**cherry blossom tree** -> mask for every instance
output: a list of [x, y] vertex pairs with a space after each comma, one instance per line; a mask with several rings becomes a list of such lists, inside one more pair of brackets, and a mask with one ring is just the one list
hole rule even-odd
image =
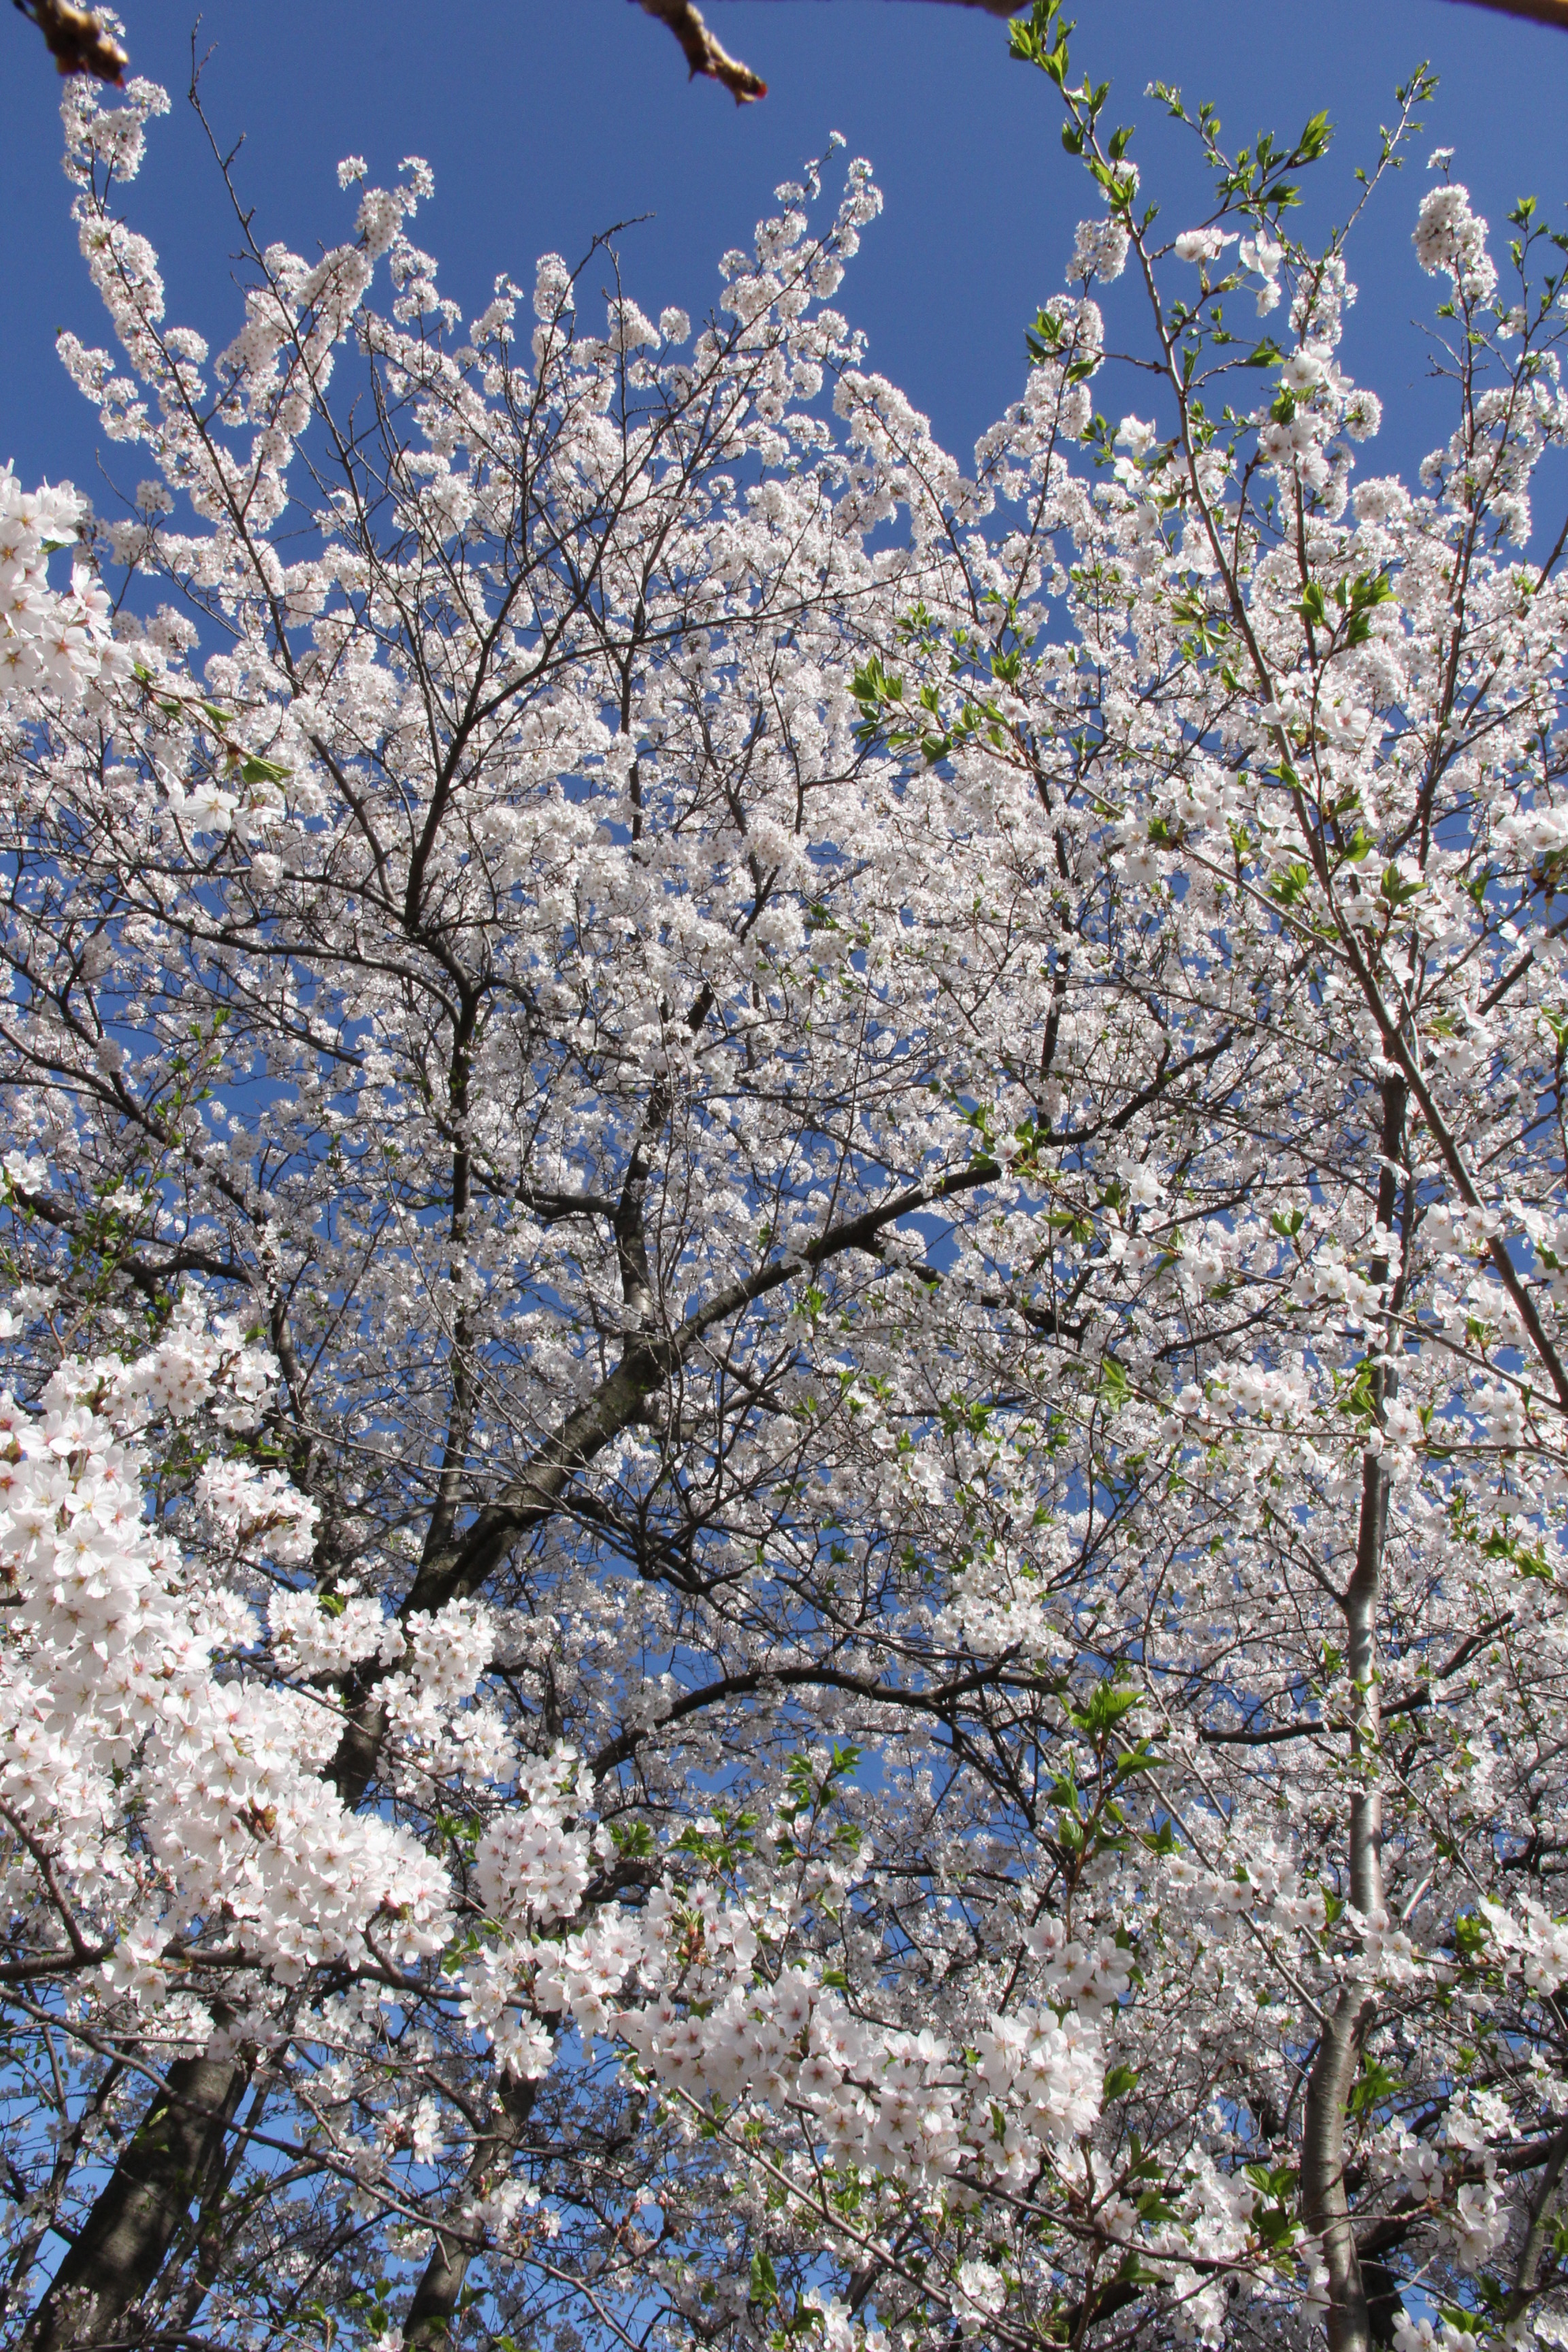
[[[69, 85], [63, 111], [82, 248], [119, 348], [61, 347], [107, 437], [148, 471], [114, 517], [0, 478], [6, 1402], [0, 1429], [7, 2330], [23, 2346], [1473, 2346], [1568, 2341], [1565, 1473], [1564, 546], [1531, 517], [1537, 463], [1563, 441], [1564, 242], [1522, 201], [1501, 268], [1442, 150], [1416, 217], [1454, 422], [1413, 488], [1366, 467], [1380, 409], [1341, 363], [1351, 226], [1312, 251], [1291, 218], [1327, 124], [1235, 154], [1168, 89], [1213, 174], [1209, 216], [1170, 236], [1046, 0], [1012, 34], [1096, 190], [1014, 404], [960, 469], [834, 307], [878, 195], [865, 164], [784, 184], [706, 325], [639, 307], [604, 247], [462, 319], [411, 233], [431, 179], [412, 158], [313, 264], [250, 231], [242, 324], [223, 348], [168, 320], [155, 256], [122, 212], [162, 92]], [[1120, 291], [1152, 421], [1106, 415]], [[1418, 74], [1364, 180], [1378, 204], [1432, 90]]]

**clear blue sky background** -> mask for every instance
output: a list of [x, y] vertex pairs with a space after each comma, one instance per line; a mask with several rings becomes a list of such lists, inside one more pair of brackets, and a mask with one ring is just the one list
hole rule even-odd
[[[527, 281], [536, 254], [553, 247], [575, 261], [599, 229], [646, 214], [621, 239], [627, 288], [651, 310], [674, 301], [700, 315], [716, 297], [715, 263], [835, 128], [873, 162], [889, 203], [840, 298], [870, 339], [870, 362], [899, 382], [960, 455], [1020, 386], [1023, 324], [1052, 289], [1092, 192], [1060, 150], [1054, 95], [1041, 76], [1007, 62], [1005, 26], [978, 12], [909, 0], [709, 0], [715, 29], [772, 82], [766, 102], [741, 110], [715, 85], [689, 83], [670, 35], [622, 0], [205, 0], [200, 26], [207, 110], [223, 141], [246, 140], [236, 168], [263, 241], [280, 236], [306, 254], [344, 234], [353, 203], [335, 187], [336, 160], [357, 152], [384, 177], [411, 151], [430, 159], [437, 187], [415, 232], [441, 258], [443, 289], [477, 311], [501, 268]], [[1218, 103], [1230, 139], [1268, 125], [1291, 135], [1321, 106], [1338, 126], [1331, 159], [1310, 178], [1319, 223], [1349, 208], [1353, 163], [1372, 158], [1397, 83], [1427, 57], [1442, 79], [1409, 170], [1382, 195], [1352, 257], [1361, 293], [1347, 343], [1353, 371], [1384, 394], [1389, 423], [1367, 459], [1375, 470], [1412, 467], [1442, 431], [1444, 412], [1414, 320], [1430, 315], [1434, 289], [1415, 267], [1409, 232], [1429, 150], [1443, 142], [1495, 227], [1519, 194], [1535, 194], [1561, 226], [1568, 191], [1568, 35], [1439, 0], [1081, 0], [1074, 63], [1112, 80], [1115, 119], [1135, 121], [1145, 193], [1166, 198], [1173, 230], [1202, 212], [1189, 157], [1143, 87], [1155, 75]], [[96, 423], [53, 357], [57, 327], [103, 340], [101, 316], [76, 254], [59, 157], [55, 80], [37, 35], [6, 8], [0, 25], [0, 450], [28, 478], [69, 478], [101, 500]], [[201, 132], [184, 106], [195, 0], [123, 0], [135, 68], [166, 83], [176, 100], [130, 199], [132, 216], [161, 248], [174, 318], [226, 341], [240, 314], [228, 278], [235, 235]], [[1150, 406], [1131, 383], [1104, 396], [1106, 408]], [[115, 477], [135, 479], [134, 457], [104, 451]]]

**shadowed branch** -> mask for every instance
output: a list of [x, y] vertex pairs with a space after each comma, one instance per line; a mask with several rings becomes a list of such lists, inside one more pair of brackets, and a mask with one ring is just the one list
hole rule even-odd
[[[691, 0], [637, 0], [637, 5], [670, 27], [680, 46], [692, 77], [714, 79], [729, 89], [741, 105], [766, 96], [768, 84], [750, 67], [729, 54], [719, 42]], [[1466, 0], [1468, 4], [1568, 29], [1568, 0]], [[1026, 0], [945, 0], [945, 5], [981, 8], [990, 15], [1005, 18], [1021, 12]]]
[[[15, 6], [38, 27], [61, 75], [86, 74], [120, 86], [130, 58], [96, 15], [70, 5], [70, 0], [14, 0]], [[636, 0], [646, 12], [668, 26], [679, 43], [691, 76], [714, 79], [730, 91], [739, 105], [766, 97], [768, 85], [753, 68], [726, 51], [691, 0]], [[1568, 29], [1568, 0], [1464, 0], [1466, 4]], [[945, 4], [979, 8], [998, 18], [1018, 14], [1018, 0], [945, 0]]]
[[61, 76], [85, 74], [120, 86], [130, 58], [97, 15], [68, 4], [69, 0], [14, 0], [18, 10], [38, 27]]

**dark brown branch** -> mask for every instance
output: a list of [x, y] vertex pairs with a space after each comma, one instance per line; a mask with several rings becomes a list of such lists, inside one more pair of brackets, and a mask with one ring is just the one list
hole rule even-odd
[[1472, 0], [1472, 4], [1488, 7], [1499, 12], [1568, 29], [1568, 0]]
[[69, 5], [68, 0], [14, 0], [18, 10], [38, 27], [61, 76], [86, 75], [123, 87], [123, 72], [130, 60], [127, 54], [96, 15]]
[[[434, 2243], [404, 2325], [403, 2340], [408, 2352], [440, 2352], [448, 2343], [471, 2261], [483, 2242], [470, 2223], [467, 2229], [436, 2227]], [[503, 2074], [499, 2084], [494, 2121], [476, 2140], [465, 2186], [469, 2195], [479, 2192], [489, 2172], [502, 2168], [520, 2144], [536, 2096], [537, 2084]]]
[[[13, 0], [18, 10], [38, 27], [62, 77], [83, 73], [121, 88], [129, 55], [93, 13], [70, 5], [70, 0]], [[637, 5], [669, 27], [680, 46], [691, 76], [715, 79], [729, 90], [740, 105], [765, 98], [768, 85], [750, 66], [731, 56], [716, 37], [691, 0], [637, 0]], [[1568, 0], [1468, 0], [1468, 4], [1568, 30]], [[1020, 12], [1014, 0], [948, 0], [948, 4], [979, 8], [994, 16], [1006, 17]]]
[[[718, 41], [691, 0], [637, 0], [637, 5], [669, 27], [680, 46], [692, 77], [712, 78], [731, 91], [739, 105], [764, 98], [768, 86], [753, 69], [730, 55]], [[1568, 30], [1568, 0], [1469, 0], [1469, 4]], [[948, 4], [977, 8], [1002, 19], [1024, 12], [1025, 0], [948, 0]]]
[[768, 85], [748, 67], [728, 54], [713, 36], [691, 0], [640, 0], [641, 7], [669, 27], [683, 51], [692, 78], [711, 78], [729, 89], [738, 104], [745, 104], [766, 97]]
[[[637, 0], [646, 12], [668, 26], [681, 47], [692, 77], [714, 78], [731, 92], [739, 105], [759, 100], [767, 94], [767, 84], [752, 68], [727, 54], [690, 0]], [[979, 8], [994, 16], [1005, 18], [1018, 12], [1019, 0], [950, 0], [950, 4]], [[1568, 0], [1561, 0], [1564, 21], [1568, 21]], [[1542, 6], [1557, 5], [1559, 0], [1540, 0]]]

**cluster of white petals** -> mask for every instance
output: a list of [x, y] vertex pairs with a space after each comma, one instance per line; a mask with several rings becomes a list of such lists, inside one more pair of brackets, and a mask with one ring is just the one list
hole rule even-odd
[[[180, 1380], [171, 1381], [168, 1347], [128, 1365], [64, 1363], [31, 1412], [0, 1402], [0, 1579], [9, 1608], [0, 1625], [0, 1796], [27, 1848], [42, 1900], [67, 1906], [74, 1940], [97, 1948], [104, 1983], [119, 1995], [158, 2001], [183, 1941], [219, 1920], [240, 1948], [287, 1984], [322, 1962], [363, 1959], [374, 1937], [401, 1959], [442, 1948], [446, 1932], [447, 1881], [415, 1840], [379, 1819], [353, 1814], [314, 1768], [311, 1710], [289, 1704], [231, 1661], [253, 1631], [247, 1604], [146, 1517], [147, 1425], [166, 1416], [181, 1422], [245, 1382], [245, 1357], [185, 1323]], [[211, 1464], [201, 1482], [226, 1535], [289, 1560], [310, 1507], [282, 1481]]]
[[68, 704], [78, 700], [89, 687], [125, 677], [131, 657], [113, 639], [110, 600], [93, 572], [81, 562], [73, 564], [69, 592], [55, 589], [48, 578], [48, 555], [77, 541], [84, 509], [68, 487], [26, 492], [9, 467], [0, 471], [0, 704], [38, 692]]

